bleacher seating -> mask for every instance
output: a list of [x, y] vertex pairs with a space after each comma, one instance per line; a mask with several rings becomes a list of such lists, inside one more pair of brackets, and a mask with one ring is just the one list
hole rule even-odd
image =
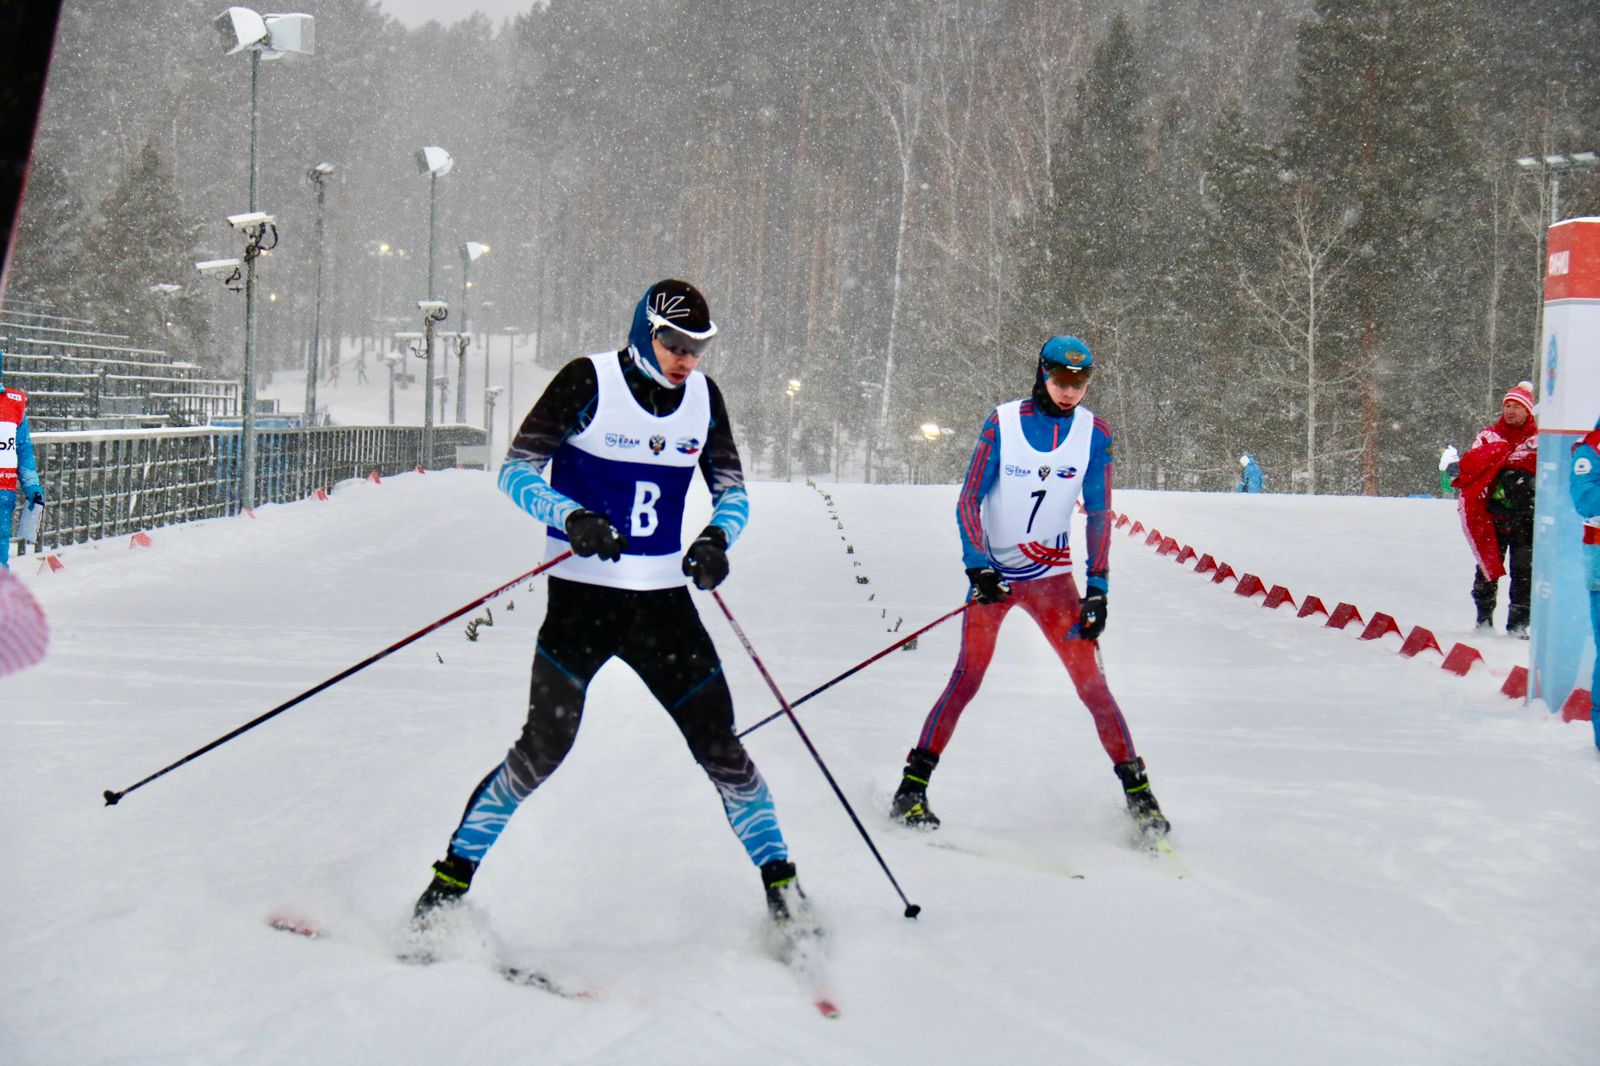
[[204, 378], [198, 365], [170, 360], [164, 350], [134, 347], [129, 336], [99, 330], [86, 320], [54, 315], [40, 310], [7, 308], [0, 312], [0, 349], [5, 350], [5, 381], [30, 393], [29, 418], [35, 432], [199, 425], [207, 424], [213, 417], [239, 416], [239, 381]]

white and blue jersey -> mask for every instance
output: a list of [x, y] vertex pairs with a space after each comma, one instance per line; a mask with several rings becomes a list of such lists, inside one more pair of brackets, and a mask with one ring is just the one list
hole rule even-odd
[[[710, 426], [710, 404], [706, 378], [696, 370], [684, 384], [682, 400], [674, 412], [660, 417], [643, 410], [634, 400], [613, 352], [591, 357], [597, 380], [597, 402], [589, 425], [563, 442], [552, 459], [551, 488], [586, 509], [603, 515], [629, 540], [619, 562], [574, 556], [552, 567], [550, 575], [605, 586], [641, 590], [673, 587], [685, 583], [680, 564], [684, 503]], [[548, 558], [567, 550], [565, 530], [552, 523], [548, 535]]]
[[1068, 415], [1051, 415], [1027, 398], [995, 408], [981, 428], [957, 502], [957, 520], [962, 542], [963, 565], [968, 568], [994, 567], [1012, 582], [1072, 572], [1068, 527], [1073, 506], [1081, 501], [1087, 513], [1086, 588], [1104, 591], [1108, 585], [1112, 434], [1106, 422], [1081, 405]]

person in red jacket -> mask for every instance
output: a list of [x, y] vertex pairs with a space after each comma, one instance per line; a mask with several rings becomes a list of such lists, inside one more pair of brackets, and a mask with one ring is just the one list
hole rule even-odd
[[1472, 589], [1479, 629], [1492, 628], [1499, 578], [1509, 570], [1510, 580], [1506, 633], [1527, 639], [1529, 622], [1537, 436], [1532, 382], [1523, 381], [1504, 394], [1500, 420], [1480, 432], [1460, 462], [1460, 472], [1452, 484], [1459, 492], [1458, 506], [1467, 540], [1477, 562]]

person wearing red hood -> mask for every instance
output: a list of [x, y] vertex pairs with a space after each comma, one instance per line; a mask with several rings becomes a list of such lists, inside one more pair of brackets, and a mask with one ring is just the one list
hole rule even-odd
[[1452, 484], [1459, 492], [1458, 506], [1467, 540], [1477, 562], [1471, 594], [1477, 609], [1476, 625], [1481, 629], [1492, 628], [1499, 578], [1510, 570], [1510, 583], [1506, 633], [1524, 639], [1528, 636], [1537, 444], [1537, 427], [1532, 383], [1524, 380], [1504, 395], [1500, 420], [1480, 432], [1460, 462], [1460, 472]]

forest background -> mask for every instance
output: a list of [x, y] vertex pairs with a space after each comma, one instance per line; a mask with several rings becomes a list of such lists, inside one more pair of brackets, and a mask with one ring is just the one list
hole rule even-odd
[[[439, 183], [438, 295], [458, 302], [465, 240], [493, 249], [471, 267], [470, 329], [523, 340], [546, 366], [621, 343], [634, 303], [658, 276], [684, 275], [705, 289], [722, 332], [711, 363], [752, 459], [777, 472], [836, 470], [848, 454], [871, 480], [955, 480], [986, 411], [1028, 389], [1039, 344], [1055, 333], [1079, 334], [1097, 353], [1092, 405], [1114, 428], [1121, 486], [1227, 489], [1247, 448], [1264, 466], [1270, 491], [1403, 494], [1436, 488], [1438, 452], [1495, 418], [1503, 390], [1537, 371], [1543, 251], [1553, 183], [1516, 159], [1600, 149], [1600, 11], [1591, 0], [881, 0], [858, 4], [755, 0], [553, 0], [497, 25], [484, 17], [408, 28], [369, 0], [304, 0], [295, 9], [316, 16], [316, 53], [261, 66], [261, 208], [277, 216], [281, 243], [262, 264], [264, 368], [301, 368], [313, 333], [316, 199], [307, 168], [328, 161], [323, 340], [377, 356], [427, 293], [429, 182], [412, 161], [418, 147], [444, 145], [457, 164]], [[246, 209], [250, 63], [218, 47], [215, 3], [66, 0], [6, 300], [84, 317], [229, 377], [241, 366], [243, 301], [193, 270], [194, 261], [241, 254], [223, 217]], [[1600, 214], [1600, 179], [1594, 171], [1562, 175], [1560, 216]]]

